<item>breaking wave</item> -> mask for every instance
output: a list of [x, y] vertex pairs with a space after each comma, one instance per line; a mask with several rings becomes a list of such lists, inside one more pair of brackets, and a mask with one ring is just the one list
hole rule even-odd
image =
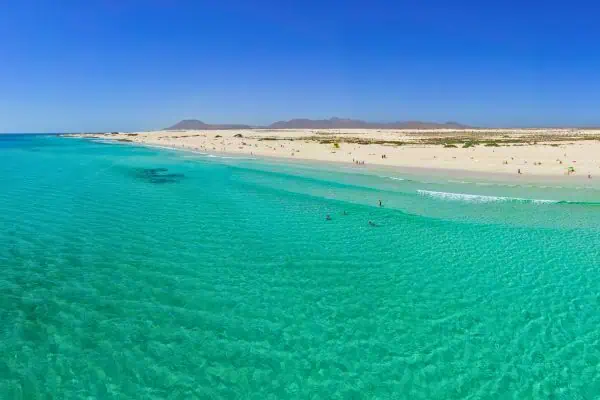
[[508, 202], [519, 203], [542, 204], [547, 204], [570, 203], [557, 200], [535, 199], [530, 199], [514, 197], [493, 196], [446, 192], [423, 190], [417, 190], [418, 195], [434, 198], [453, 201], [460, 201], [476, 203], [485, 203]]

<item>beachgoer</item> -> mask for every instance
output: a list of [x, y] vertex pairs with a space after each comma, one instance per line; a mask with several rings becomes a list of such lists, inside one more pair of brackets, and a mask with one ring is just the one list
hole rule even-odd
[[518, 170], [518, 174], [521, 174], [521, 170], [519, 168]]
[[326, 219], [327, 221], [331, 220], [331, 216], [328, 214], [327, 213]]
[[382, 202], [383, 201], [379, 200], [379, 207], [382, 207]]

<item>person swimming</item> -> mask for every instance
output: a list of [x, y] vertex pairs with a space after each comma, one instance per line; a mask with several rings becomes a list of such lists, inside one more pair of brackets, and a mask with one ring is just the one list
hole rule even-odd
[[328, 214], [327, 214], [325, 219], [328, 221], [332, 220], [331, 219], [331, 216]]
[[373, 222], [374, 221], [369, 220], [368, 223], [370, 226], [377, 227], [378, 225]]

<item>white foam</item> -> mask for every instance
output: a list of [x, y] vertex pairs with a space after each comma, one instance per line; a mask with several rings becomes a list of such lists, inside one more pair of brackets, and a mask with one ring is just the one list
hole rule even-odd
[[378, 175], [378, 177], [386, 179], [388, 179], [400, 181], [405, 181], [406, 179], [398, 177], [388, 176], [382, 175]]
[[424, 190], [417, 190], [417, 194], [424, 196], [446, 200], [455, 201], [460, 201], [478, 203], [508, 202], [515, 202], [539, 204], [550, 204], [556, 203], [560, 202], [555, 200], [533, 199], [520, 198], [514, 197], [492, 196], [457, 193], [444, 192]]
[[198, 153], [208, 158], [228, 159], [241, 160], [256, 160], [257, 158], [248, 157], [238, 156], [222, 156], [213, 154], [205, 153]]

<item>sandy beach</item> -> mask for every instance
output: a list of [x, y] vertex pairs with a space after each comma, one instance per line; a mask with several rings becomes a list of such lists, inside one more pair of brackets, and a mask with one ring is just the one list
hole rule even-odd
[[600, 130], [586, 129], [523, 129], [413, 130], [294, 130], [248, 129], [244, 130], [198, 130], [113, 133], [86, 135], [69, 135], [90, 137], [185, 150], [265, 157], [345, 163], [359, 168], [369, 166], [382, 166], [416, 170], [423, 169], [468, 176], [482, 174], [505, 178], [545, 180], [576, 181], [600, 179]]

